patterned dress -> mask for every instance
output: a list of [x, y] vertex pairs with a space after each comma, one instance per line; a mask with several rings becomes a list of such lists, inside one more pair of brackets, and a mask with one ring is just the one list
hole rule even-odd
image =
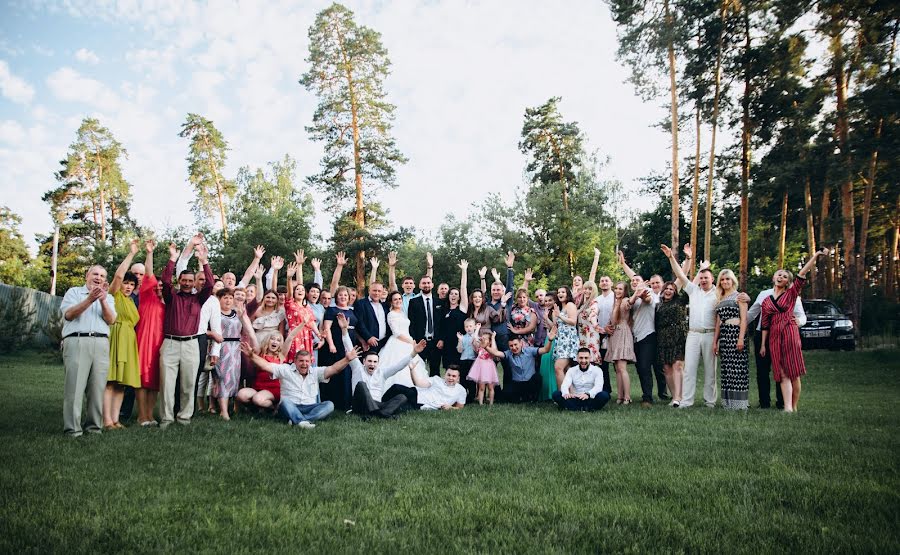
[[[523, 307], [516, 305], [510, 311], [508, 323], [510, 334], [516, 334], [516, 329], [522, 329], [527, 327], [537, 316], [529, 306]], [[518, 335], [524, 341], [527, 346], [534, 346], [534, 341], [535, 335], [533, 330], [531, 333]]]
[[135, 388], [141, 388], [141, 376], [136, 333], [135, 328], [139, 320], [138, 308], [131, 299], [118, 290], [114, 295], [115, 308], [117, 315], [116, 321], [110, 328], [109, 344], [110, 348], [110, 362], [107, 381]]
[[805, 283], [805, 278], [796, 277], [791, 287], [778, 297], [771, 296], [764, 300], [761, 307], [761, 328], [769, 332], [767, 342], [775, 382], [779, 382], [784, 378], [795, 379], [806, 374], [805, 364], [802, 354], [799, 330], [793, 318], [793, 307]]
[[213, 396], [217, 398], [226, 398], [233, 397], [238, 390], [241, 376], [241, 358], [240, 343], [242, 327], [241, 320], [233, 310], [230, 314], [222, 314], [221, 321], [224, 341], [222, 345], [218, 362], [215, 369]]
[[655, 319], [655, 328], [657, 332], [657, 362], [660, 366], [673, 364], [677, 361], [684, 361], [687, 330], [687, 323], [685, 306], [683, 300], [685, 296], [677, 295], [670, 301], [662, 301], [658, 304]]
[[740, 317], [740, 309], [737, 302], [737, 291], [719, 301], [715, 310], [720, 322], [718, 353], [721, 371], [721, 388], [723, 405], [726, 409], [737, 410], [747, 410], [749, 406], [748, 394], [749, 388], [749, 358], [745, 340], [745, 346], [743, 350], [737, 350], [737, 343], [740, 332], [740, 324], [725, 324], [726, 321]]
[[627, 299], [623, 299], [617, 309], [614, 304], [613, 314], [611, 319], [615, 324], [615, 329], [613, 333], [609, 338], [606, 359], [610, 361], [624, 360], [630, 362], [635, 362], [634, 341], [632, 330], [629, 322], [630, 308], [630, 304]]
[[557, 323], [557, 335], [554, 356], [555, 359], [575, 359], [579, 345], [579, 339], [578, 332], [575, 325], [566, 324], [562, 320], [559, 314], [556, 319]]
[[295, 338], [291, 346], [286, 360], [293, 361], [295, 353], [300, 350], [305, 350], [312, 353], [314, 345], [314, 329], [318, 329], [316, 321], [316, 317], [309, 305], [303, 305], [291, 298], [285, 300], [284, 310], [288, 326], [288, 332], [299, 326], [304, 326], [304, 328]]
[[581, 348], [588, 348], [591, 353], [591, 363], [596, 364], [601, 363], [600, 342], [600, 327], [597, 322], [598, 310], [598, 303], [593, 301], [580, 309], [578, 313], [578, 322], [579, 344]]

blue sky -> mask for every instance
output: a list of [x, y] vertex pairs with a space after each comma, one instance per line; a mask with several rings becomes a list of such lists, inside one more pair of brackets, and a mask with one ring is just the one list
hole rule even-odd
[[[50, 218], [40, 196], [54, 185], [53, 176], [84, 116], [98, 117], [126, 147], [130, 156], [122, 167], [133, 187], [133, 215], [140, 224], [160, 229], [169, 225], [191, 225], [190, 188], [186, 180], [186, 141], [176, 136], [187, 112], [197, 112], [213, 120], [231, 144], [227, 172], [232, 177], [242, 165], [263, 166], [288, 154], [297, 159], [300, 176], [316, 173], [321, 150], [305, 133], [317, 101], [296, 82], [306, 69], [307, 31], [316, 14], [330, 2], [155, 2], [131, 0], [44, 2], [7, 2], [0, 7], [0, 201], [22, 216], [25, 239], [50, 230]], [[601, 1], [455, 1], [346, 2], [361, 23], [379, 30], [394, 65], [385, 89], [396, 108], [395, 138], [410, 162], [398, 170], [398, 188], [381, 194], [394, 223], [434, 232], [449, 212], [465, 219], [472, 203], [490, 197], [510, 203], [523, 183], [524, 158], [517, 148], [524, 110], [559, 95], [564, 118], [579, 122], [591, 146], [611, 158], [603, 177], [622, 180], [630, 208], [650, 208], [656, 200], [638, 195], [638, 177], [664, 169], [669, 156], [669, 136], [652, 125], [666, 115], [660, 100], [644, 104], [634, 93], [625, 69], [615, 60], [615, 27]], [[326, 234], [331, 215], [317, 201], [316, 228]]]

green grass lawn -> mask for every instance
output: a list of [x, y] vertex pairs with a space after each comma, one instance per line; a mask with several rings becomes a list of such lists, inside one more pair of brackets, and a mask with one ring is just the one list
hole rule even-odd
[[189, 427], [125, 430], [72, 439], [62, 435], [62, 366], [43, 354], [0, 358], [0, 440], [2, 444], [0, 527], [0, 552], [297, 552], [643, 552], [900, 552], [900, 443], [897, 411], [900, 397], [900, 351], [851, 352], [810, 352], [799, 414], [787, 415], [772, 410], [733, 414], [699, 407], [688, 410], [609, 406], [598, 414], [560, 413], [547, 404], [530, 407], [469, 407], [460, 412], [407, 414], [398, 420], [365, 422], [339, 414], [310, 430], [292, 428], [271, 419], [242, 414], [228, 424], [212, 416], [197, 416]]

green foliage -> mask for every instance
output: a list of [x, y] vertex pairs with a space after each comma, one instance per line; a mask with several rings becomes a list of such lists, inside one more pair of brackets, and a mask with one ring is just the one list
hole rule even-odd
[[189, 113], [179, 133], [179, 137], [190, 139], [189, 151], [186, 160], [188, 164], [188, 179], [195, 189], [195, 196], [191, 208], [200, 222], [218, 213], [223, 221], [225, 206], [233, 197], [236, 191], [234, 182], [225, 178], [223, 172], [227, 158], [228, 144], [221, 133], [210, 120], [197, 114]]
[[0, 282], [12, 285], [25, 285], [25, 269], [30, 261], [30, 255], [20, 231], [21, 217], [13, 212], [6, 206], [0, 206]]
[[359, 194], [368, 203], [379, 187], [395, 187], [395, 172], [397, 166], [406, 162], [391, 135], [395, 106], [387, 101], [383, 83], [389, 73], [390, 61], [379, 32], [356, 23], [353, 12], [340, 4], [335, 3], [319, 13], [309, 31], [308, 71], [300, 78], [300, 84], [318, 97], [319, 103], [314, 113], [312, 125], [306, 128], [312, 139], [323, 143], [324, 151], [319, 173], [309, 178], [310, 183], [323, 188], [334, 208]]

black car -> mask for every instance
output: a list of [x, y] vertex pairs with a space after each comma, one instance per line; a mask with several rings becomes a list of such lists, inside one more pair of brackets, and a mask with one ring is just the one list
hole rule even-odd
[[802, 304], [807, 317], [807, 323], [799, 330], [804, 350], [810, 348], [825, 347], [833, 349], [842, 348], [846, 350], [855, 350], [855, 339], [853, 323], [832, 301], [820, 299], [803, 299]]

